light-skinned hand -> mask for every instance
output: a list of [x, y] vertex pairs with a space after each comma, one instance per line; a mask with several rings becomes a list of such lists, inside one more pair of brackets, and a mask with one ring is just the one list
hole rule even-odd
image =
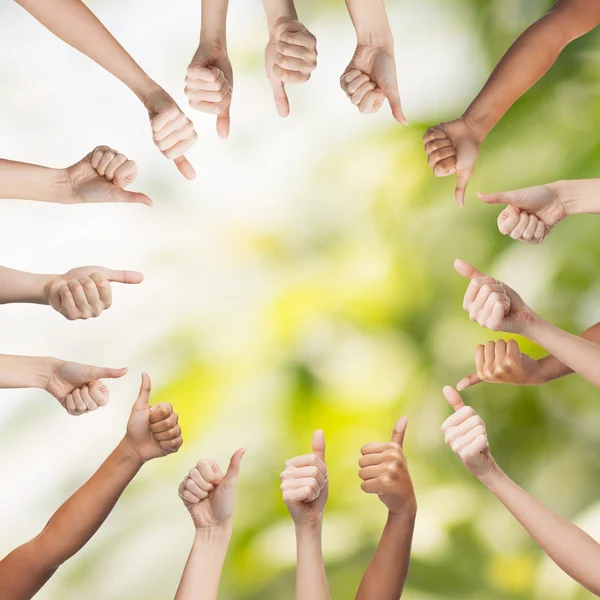
[[387, 98], [394, 118], [400, 123], [407, 125], [408, 121], [403, 113], [399, 90], [393, 44], [388, 47], [380, 47], [358, 44], [350, 62], [340, 80], [341, 87], [353, 104], [364, 114], [370, 114], [378, 112]]
[[71, 191], [68, 198], [68, 203], [93, 203], [116, 202], [141, 203], [151, 207], [153, 205], [151, 199], [144, 194], [125, 190], [137, 178], [137, 167], [135, 162], [129, 159], [123, 154], [107, 146], [98, 146], [81, 160], [66, 169], [66, 174], [69, 185]]
[[507, 235], [516, 240], [534, 244], [539, 244], [548, 236], [552, 229], [569, 215], [562, 201], [557, 184], [552, 183], [519, 190], [489, 194], [477, 193], [478, 197], [488, 204], [507, 204], [506, 208], [501, 212], [498, 218], [498, 229], [503, 235]]
[[141, 272], [116, 270], [95, 266], [73, 268], [65, 274], [52, 279], [44, 286], [44, 293], [47, 303], [58, 312], [70, 320], [85, 319], [97, 317], [112, 305], [112, 296], [111, 283], [138, 284], [144, 280]]
[[495, 383], [501, 383], [513, 385], [541, 385], [547, 380], [541, 363], [520, 352], [518, 343], [514, 340], [489, 341], [486, 345], [478, 345], [475, 352], [476, 373], [468, 375], [459, 381], [456, 390], [461, 391], [482, 382]]
[[456, 260], [454, 266], [458, 273], [471, 280], [464, 297], [463, 307], [469, 314], [471, 320], [491, 330], [512, 333], [523, 334], [533, 319], [535, 315], [516, 292], [506, 285], [492, 277], [486, 276], [469, 264], [461, 260]]
[[361, 450], [362, 456], [359, 461], [359, 476], [362, 481], [361, 489], [370, 494], [377, 494], [379, 498], [387, 507], [391, 514], [399, 514], [409, 508], [413, 511], [416, 506], [416, 500], [414, 491], [403, 450], [403, 443], [408, 421], [407, 417], [401, 417], [395, 425], [392, 435], [391, 442], [366, 444]]
[[126, 438], [143, 463], [153, 459], [163, 457], [178, 451], [183, 443], [181, 429], [178, 423], [178, 415], [174, 412], [171, 404], [165, 403], [150, 406], [149, 401], [151, 389], [151, 380], [147, 374], [143, 373], [140, 391], [137, 399], [133, 406], [127, 426]]
[[295, 457], [286, 462], [285, 469], [281, 475], [281, 489], [284, 501], [297, 527], [316, 526], [322, 522], [322, 518], [328, 497], [329, 486], [328, 475], [325, 457], [325, 438], [322, 430], [318, 430], [313, 434], [312, 443], [312, 454]]
[[277, 111], [280, 117], [287, 117], [290, 113], [290, 107], [288, 98], [285, 88], [285, 84], [302, 83], [308, 81], [317, 65], [317, 40], [299, 20], [291, 19], [280, 19], [270, 33], [270, 38], [265, 50], [265, 62], [267, 77], [272, 88]]
[[202, 459], [191, 470], [179, 487], [179, 495], [192, 518], [196, 529], [230, 526], [233, 516], [237, 484], [242, 459], [246, 451], [245, 449], [239, 449], [232, 457], [227, 472], [223, 473], [217, 462], [211, 459]]
[[436, 177], [444, 177], [456, 173], [457, 177], [455, 192], [455, 200], [460, 207], [464, 206], [464, 199], [467, 185], [473, 174], [478, 156], [481, 142], [473, 127], [463, 117], [452, 121], [441, 123], [428, 129], [423, 138], [426, 152], [428, 156], [428, 164], [433, 170]]
[[457, 391], [447, 385], [443, 390], [444, 395], [455, 412], [444, 423], [441, 428], [446, 443], [459, 457], [467, 469], [479, 479], [495, 468], [496, 464], [490, 452], [485, 423], [472, 407], [466, 406]]
[[233, 71], [226, 49], [223, 45], [207, 44], [200, 44], [187, 70], [185, 94], [188, 98], [191, 107], [202, 112], [217, 115], [216, 128], [220, 138], [225, 139], [229, 136], [230, 124], [230, 108], [233, 90]]
[[173, 99], [162, 88], [155, 91], [146, 98], [144, 104], [149, 113], [154, 143], [166, 158], [173, 161], [182, 175], [189, 180], [193, 180], [196, 176], [195, 170], [183, 154], [191, 149], [196, 142], [198, 137], [191, 120], [187, 118]]
[[116, 369], [91, 366], [77, 363], [53, 359], [50, 374], [45, 387], [46, 391], [56, 398], [70, 415], [77, 416], [94, 411], [108, 404], [110, 395], [108, 389], [100, 379], [120, 378], [128, 372], [127, 368]]

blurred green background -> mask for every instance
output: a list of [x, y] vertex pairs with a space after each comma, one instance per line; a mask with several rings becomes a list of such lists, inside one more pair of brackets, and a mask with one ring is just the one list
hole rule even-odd
[[[0, 412], [1, 450], [0, 551], [4, 553], [35, 535], [58, 505], [88, 478], [119, 438], [137, 390], [139, 370], [153, 374], [154, 401], [171, 401], [181, 416], [186, 445], [178, 455], [147, 466], [122, 497], [106, 524], [85, 550], [65, 565], [39, 595], [42, 600], [155, 600], [173, 597], [191, 542], [192, 524], [175, 494], [180, 480], [199, 457], [214, 456], [225, 464], [236, 447], [249, 447], [239, 488], [234, 534], [220, 590], [223, 600], [291, 599], [294, 595], [294, 527], [280, 499], [278, 476], [287, 458], [309, 451], [312, 430], [325, 429], [332, 491], [325, 518], [325, 553], [333, 599], [352, 598], [386, 521], [384, 506], [360, 491], [357, 463], [363, 443], [388, 439], [397, 417], [409, 415], [406, 452], [420, 505], [406, 599], [474, 598], [478, 600], [582, 599], [592, 597], [555, 568], [493, 496], [466, 471], [444, 443], [439, 429], [449, 412], [440, 390], [472, 371], [475, 345], [499, 337], [472, 324], [460, 306], [466, 283], [452, 270], [458, 256], [508, 282], [544, 317], [577, 334], [600, 319], [596, 273], [600, 266], [596, 218], [576, 217], [564, 223], [540, 246], [526, 246], [499, 235], [496, 226], [497, 209], [478, 202], [473, 192], [507, 190], [562, 179], [598, 177], [600, 35], [594, 32], [567, 48], [551, 71], [510, 111], [484, 143], [464, 210], [453, 204], [454, 178], [435, 179], [427, 166], [421, 139], [427, 126], [460, 116], [511, 42], [552, 4], [542, 0], [387, 0], [395, 38], [401, 92], [410, 127], [397, 126], [386, 107], [376, 116], [360, 116], [338, 87], [338, 80], [354, 50], [353, 30], [342, 0], [297, 1], [300, 18], [319, 39], [320, 65], [309, 84], [291, 89], [292, 116], [278, 120], [261, 62], [267, 34], [259, 1], [230, 1], [229, 48], [236, 75], [231, 140], [217, 141], [212, 117], [186, 110], [182, 79], [197, 42], [200, 3], [184, 0], [161, 3], [103, 1], [90, 5], [144, 68], [172, 93], [198, 125], [200, 140], [190, 156], [200, 176], [190, 185], [152, 147], [144, 110], [121, 84], [52, 37], [14, 4], [0, 6], [0, 25], [9, 49], [0, 61], [2, 97], [0, 153], [4, 157], [65, 167], [102, 142], [121, 149], [138, 162], [141, 177], [135, 187], [152, 195], [156, 207], [54, 207], [5, 201], [0, 204], [0, 247], [5, 265], [43, 273], [94, 263], [144, 270], [147, 281], [136, 289], [117, 289], [113, 309], [92, 323], [68, 323], [42, 307], [3, 307], [3, 352], [53, 355], [80, 361], [130, 366], [133, 374], [110, 385], [114, 397], [109, 408], [79, 421], [64, 414], [41, 392], [5, 392]], [[510, 476], [553, 509], [600, 536], [600, 407], [597, 390], [575, 375], [537, 389], [480, 384], [464, 395], [486, 421], [493, 455]], [[532, 344], [520, 339], [522, 351], [543, 356]]]

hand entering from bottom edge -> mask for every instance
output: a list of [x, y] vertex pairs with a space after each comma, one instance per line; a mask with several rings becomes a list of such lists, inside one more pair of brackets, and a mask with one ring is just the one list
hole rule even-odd
[[312, 443], [312, 454], [304, 455], [293, 458], [286, 462], [285, 469], [281, 474], [281, 488], [283, 499], [296, 526], [316, 525], [321, 522], [328, 497], [329, 485], [325, 454], [325, 438], [323, 430], [318, 430], [313, 434]]

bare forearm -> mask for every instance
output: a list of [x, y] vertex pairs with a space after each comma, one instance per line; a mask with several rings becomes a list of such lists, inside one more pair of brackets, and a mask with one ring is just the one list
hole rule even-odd
[[297, 19], [298, 17], [293, 0], [263, 0], [263, 4], [267, 19], [267, 23], [271, 32], [280, 19]]
[[554, 184], [557, 188], [560, 200], [563, 204], [568, 215], [583, 214], [600, 214], [600, 179], [588, 179], [586, 180], [569, 180], [557, 182]]
[[[545, 349], [567, 368], [583, 377], [600, 389], [600, 345], [582, 337], [571, 334], [536, 316], [534, 322], [527, 327], [524, 335]], [[592, 335], [596, 335], [595, 328]]]
[[400, 600], [408, 573], [414, 528], [416, 516], [416, 506], [401, 514], [395, 515], [390, 513], [377, 550], [364, 575], [356, 596], [356, 600]]
[[379, 46], [387, 45], [394, 42], [386, 11], [384, 0], [346, 0], [346, 5], [356, 32], [358, 44], [362, 45]]
[[63, 169], [56, 169], [24, 163], [0, 159], [0, 198], [7, 199], [21, 199], [60, 203], [68, 203], [71, 194], [71, 190], [66, 173]]
[[184, 570], [180, 584], [176, 593], [175, 600], [217, 600], [220, 579], [227, 551], [231, 537], [231, 527], [223, 527], [207, 528], [196, 530], [194, 542]]
[[158, 88], [157, 84], [149, 77], [81, 0], [15, 0], [35, 18], [55, 35], [71, 46], [84, 54], [125, 83], [142, 101]]
[[201, 32], [200, 37], [203, 43], [215, 43], [226, 44], [226, 22], [229, 0], [202, 0]]
[[502, 470], [496, 467], [481, 480], [499, 499], [534, 539], [548, 556], [566, 573], [583, 586], [595, 594], [600, 596], [600, 545], [578, 527], [550, 510], [511, 480]]
[[57, 360], [53, 358], [5, 355], [0, 355], [0, 388], [4, 389], [27, 388], [36, 388], [45, 389], [48, 381], [55, 367]]
[[329, 600], [330, 596], [322, 551], [322, 530], [320, 525], [316, 526], [296, 527], [297, 557], [296, 600]]
[[47, 304], [47, 297], [44, 290], [46, 285], [54, 276], [29, 273], [15, 270], [3, 267], [0, 267], [0, 304], [17, 303], [26, 303]]
[[466, 111], [464, 116], [482, 141], [517, 99], [533, 86], [552, 66], [566, 45], [578, 37], [593, 29], [600, 21], [600, 12], [597, 3], [591, 3], [586, 0], [559, 0], [549, 12], [526, 30], [509, 49], [494, 70], [480, 93]]
[[137, 454], [123, 440], [87, 483], [83, 486], [61, 506], [50, 520], [45, 528], [36, 538], [15, 550], [0, 563], [0, 588], [2, 598], [8, 600], [29, 600], [50, 578], [57, 568], [82, 548], [91, 538], [106, 519], [124, 490], [142, 466]]

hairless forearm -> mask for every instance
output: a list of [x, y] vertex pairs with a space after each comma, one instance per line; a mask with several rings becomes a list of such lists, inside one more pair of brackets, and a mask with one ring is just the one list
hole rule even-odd
[[297, 19], [298, 17], [296, 10], [295, 5], [293, 0], [263, 0], [263, 4], [267, 18], [267, 23], [270, 31], [272, 30], [279, 20], [285, 18]]
[[600, 595], [600, 546], [597, 542], [575, 525], [552, 511], [516, 484], [497, 467], [482, 477], [482, 481], [498, 498], [533, 538], [547, 555], [569, 576], [596, 595]]
[[47, 298], [44, 292], [44, 286], [55, 276], [51, 275], [34, 274], [11, 269], [4, 267], [0, 267], [0, 304], [19, 303], [26, 303], [47, 304]]
[[41, 201], [57, 203], [64, 203], [69, 194], [70, 190], [67, 177], [64, 170], [51, 168], [30, 164], [0, 159], [0, 199], [20, 199]]
[[223, 43], [226, 39], [226, 23], [229, 0], [202, 0], [201, 34], [200, 35], [202, 42], [209, 43], [213, 41]]
[[142, 466], [139, 456], [124, 439], [111, 454], [94, 475], [58, 509], [42, 532], [35, 538], [12, 552], [0, 562], [0, 588], [2, 600], [30, 600], [62, 564], [76, 553], [89, 541], [109, 515], [122, 493]]
[[481, 91], [463, 115], [482, 141], [517, 99], [533, 86], [552, 66], [566, 45], [595, 27], [600, 23], [600, 3], [586, 0], [558, 0], [550, 11], [526, 30], [514, 43], [499, 62]]
[[202, 528], [196, 530], [194, 542], [183, 573], [181, 581], [174, 600], [216, 600], [222, 571], [231, 536], [231, 526], [226, 527]]
[[390, 513], [377, 550], [364, 575], [355, 600], [397, 600], [401, 598], [408, 573], [416, 513], [416, 507], [401, 514], [394, 515]]
[[297, 525], [296, 530], [297, 559], [296, 600], [329, 600], [330, 596], [322, 550], [322, 531], [320, 523], [318, 526], [305, 526]]
[[379, 46], [392, 40], [392, 34], [385, 7], [384, 0], [346, 0], [346, 5], [356, 32], [358, 43], [366, 45]]
[[87, 6], [80, 0], [15, 0], [44, 26], [63, 41], [90, 58], [119, 79], [137, 95], [143, 101], [159, 87], [142, 69], [104, 26]]
[[0, 355], [0, 389], [33, 388], [45, 389], [49, 379], [54, 369], [56, 359], [45, 357], [19, 356], [9, 355]]

